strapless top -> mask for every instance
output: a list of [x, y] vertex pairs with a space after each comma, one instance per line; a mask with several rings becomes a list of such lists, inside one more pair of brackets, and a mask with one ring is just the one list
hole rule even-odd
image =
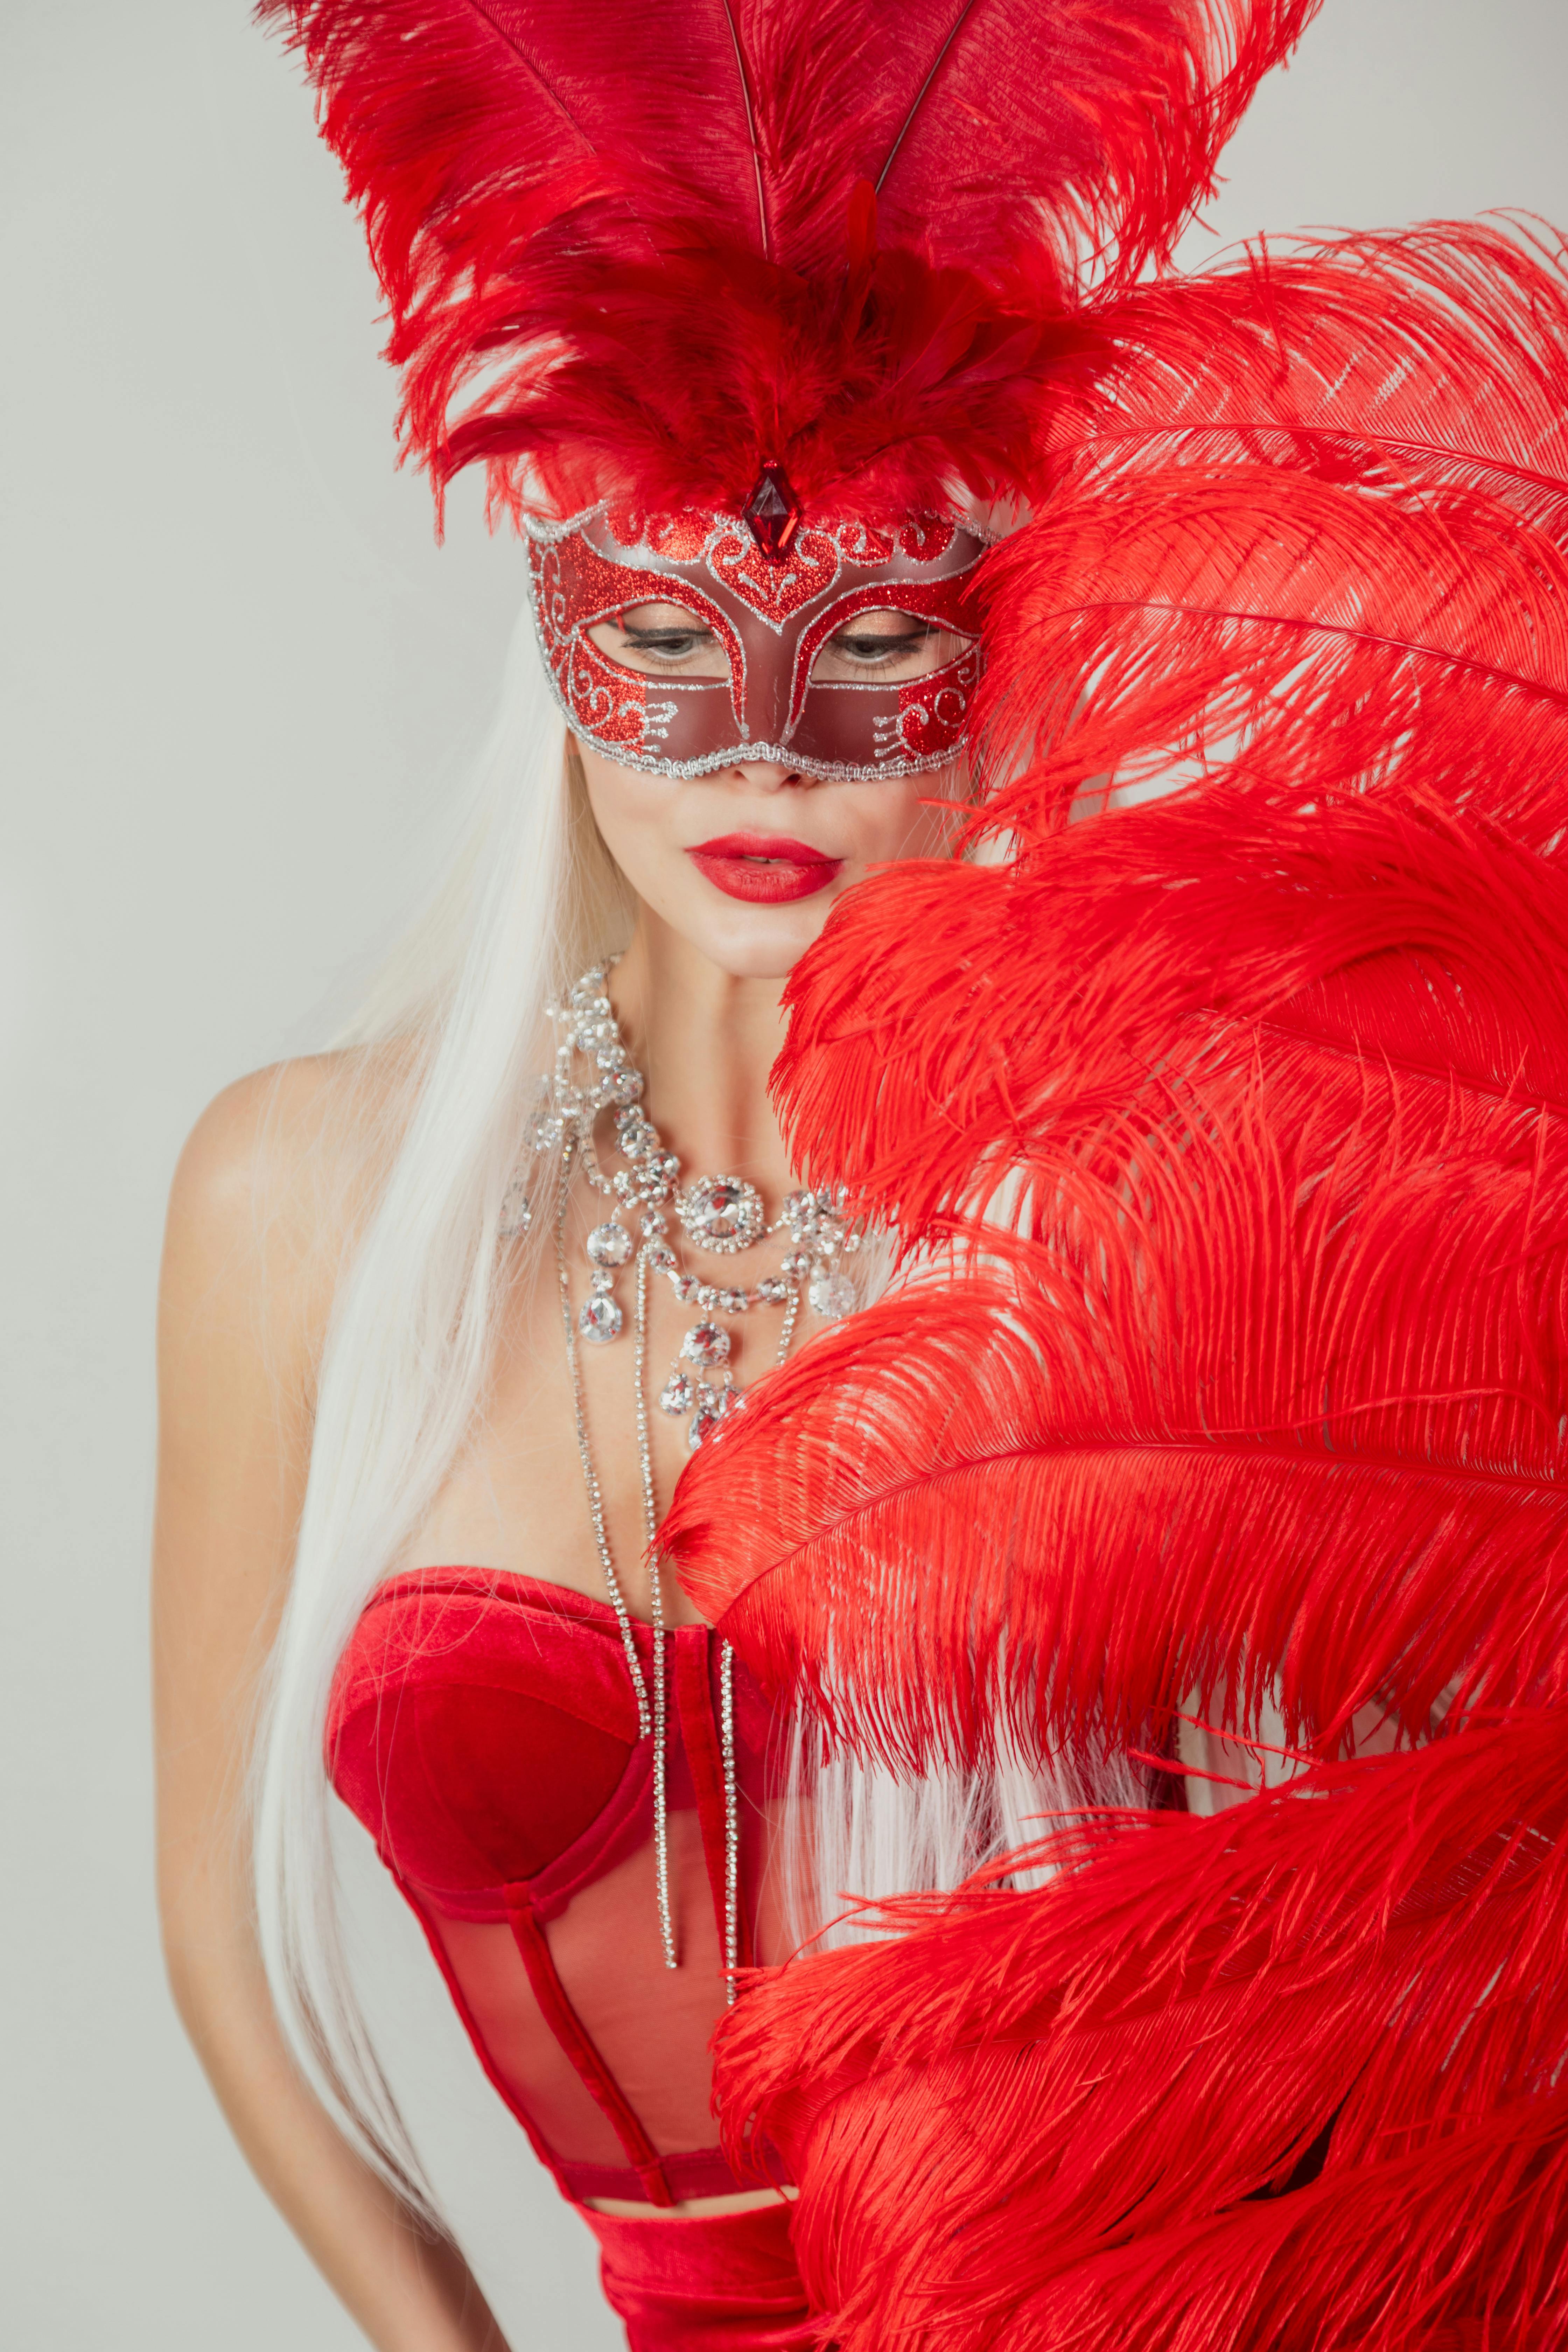
[[[417, 1570], [387, 1581], [365, 1608], [336, 1671], [327, 1733], [329, 1771], [418, 1916], [484, 2070], [570, 2198], [640, 2199], [658, 2205], [757, 2185], [738, 2180], [718, 2147], [710, 2107], [709, 2040], [723, 2007], [724, 1789], [718, 1725], [718, 1640], [706, 1626], [679, 1627], [667, 1637], [668, 1835], [679, 1969], [664, 1967], [655, 1906], [651, 1740], [638, 1736], [637, 1706], [616, 1615], [607, 1605], [534, 1578], [469, 1568]], [[742, 1964], [752, 1957], [765, 1914], [771, 1711], [738, 1660], [734, 1669], [735, 1759], [740, 1798]], [[634, 1628], [646, 1676], [650, 1673], [652, 1635]]]

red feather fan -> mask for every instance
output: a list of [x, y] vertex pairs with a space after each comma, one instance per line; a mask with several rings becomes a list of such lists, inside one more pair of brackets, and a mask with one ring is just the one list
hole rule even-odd
[[[1367, 800], [1277, 823], [1217, 795], [1070, 830], [1029, 875], [965, 876], [966, 978], [999, 1019], [1011, 1124], [994, 1161], [995, 1092], [956, 1090], [954, 1186], [978, 1202], [1016, 1168], [1007, 1226], [968, 1228], [975, 1276], [889, 1298], [771, 1381], [689, 1470], [665, 1532], [688, 1587], [762, 1672], [806, 1694], [832, 1733], [898, 1766], [985, 1760], [1000, 1730], [1025, 1750], [1160, 1744], [1184, 1707], [1247, 1737], [1270, 1696], [1308, 1771], [1290, 1787], [1216, 1819], [1136, 1815], [1094, 1819], [1058, 1843], [1058, 1876], [1031, 1894], [1003, 1882], [890, 1909], [891, 1942], [799, 1962], [743, 1999], [721, 2045], [724, 2112], [770, 2133], [803, 2183], [795, 2242], [840, 2347], [1251, 2352], [1568, 2341], [1568, 2138], [1563, 1831], [1568, 1249], [1568, 880], [1494, 836]], [[1038, 971], [998, 960], [984, 891], [1031, 891], [1041, 960], [1061, 981], [1061, 1021], [1042, 1034]], [[1370, 1702], [1424, 1748], [1358, 1761], [1345, 1754], [1352, 1717]], [[908, 1054], [887, 1093], [951, 1066]]]
[[942, 508], [960, 484], [979, 497], [1016, 488], [1030, 471], [1038, 391], [1088, 340], [1067, 318], [1093, 276], [1114, 289], [1169, 252], [1258, 79], [1298, 38], [1316, 0], [911, 0], [896, 17], [864, 0], [694, 0], [678, 12], [531, 0], [261, 0], [260, 16], [289, 25], [320, 89], [324, 131], [343, 162], [393, 314], [389, 355], [405, 370], [405, 433], [441, 484], [460, 466], [483, 457], [498, 497], [570, 510], [610, 493], [645, 509], [743, 502], [765, 457], [781, 458], [807, 502], [853, 483], [857, 512]]
[[[1117, 404], [1082, 401], [1056, 501], [992, 563], [991, 758], [1035, 761], [972, 827], [1012, 835], [1007, 866], [900, 868], [851, 893], [796, 974], [780, 1093], [804, 1164], [919, 1252], [914, 1282], [767, 1382], [685, 1475], [665, 1533], [689, 1589], [765, 1676], [801, 1694], [833, 1738], [904, 1771], [1017, 1752], [1162, 1751], [1184, 1711], [1247, 1739], [1276, 1708], [1301, 1777], [1229, 1813], [1102, 1816], [1062, 1834], [1034, 1892], [999, 1872], [954, 1898], [889, 1906], [882, 1943], [806, 1959], [749, 1990], [721, 2037], [720, 2090], [731, 2131], [767, 2131], [803, 2184], [795, 2236], [826, 2326], [844, 2350], [1379, 2352], [1568, 2344], [1568, 2013], [1557, 1986], [1568, 1914], [1562, 1867], [1568, 1394], [1568, 878], [1539, 857], [1565, 821], [1561, 277], [1518, 248], [1468, 325], [1448, 299], [1486, 246], [1439, 237], [1350, 259], [1353, 293], [1326, 325], [1285, 285], [1267, 351], [1237, 280], [1184, 410], [1152, 352], [1126, 343]], [[1152, 778], [1184, 756], [1204, 789], [1063, 830], [1089, 784]], [[1378, 398], [1333, 389], [1381, 269], [1387, 334], [1366, 331]], [[1465, 347], [1491, 373], [1464, 411], [1418, 353]], [[1368, 1706], [1398, 1727], [1401, 1752], [1357, 1759], [1352, 1725]]]
[[[969, 909], [997, 999], [1016, 970], [1022, 1019], [1003, 1023], [951, 1133], [933, 1232], [947, 1236], [967, 1192], [973, 1214], [958, 1237], [983, 1263], [967, 1283], [916, 1284], [825, 1340], [763, 1390], [683, 1484], [665, 1529], [700, 1606], [726, 1619], [772, 1681], [800, 1681], [837, 1733], [917, 1766], [935, 1753], [977, 1761], [1000, 1729], [1034, 1749], [1085, 1739], [1098, 1720], [1131, 1743], [1193, 1690], [1249, 1727], [1273, 1689], [1293, 1743], [1336, 1742], [1355, 1710], [1379, 1696], [1417, 1734], [1445, 1689], [1497, 1706], [1555, 1698], [1568, 1663], [1568, 1591], [1553, 1599], [1549, 1566], [1564, 1536], [1563, 1319], [1568, 1297], [1568, 879], [1462, 826], [1419, 826], [1373, 803], [1302, 820], [1263, 874], [1260, 826], [1230, 865], [1232, 808], [1222, 801], [1073, 829], [1033, 904], [1046, 963], [1068, 974], [1107, 902], [1070, 876], [1075, 856], [1101, 879], [1119, 845], [1143, 902], [1049, 1032], [1028, 1034], [1037, 972], [998, 964], [983, 898]], [[1005, 1170], [1008, 1227], [974, 1223]], [[999, 1087], [1015, 1123], [995, 1160]], [[708, 1485], [723, 1497], [721, 1521], [703, 1517]], [[1220, 1008], [1177, 1016], [1183, 994]], [[994, 898], [1028, 887], [988, 875]]]

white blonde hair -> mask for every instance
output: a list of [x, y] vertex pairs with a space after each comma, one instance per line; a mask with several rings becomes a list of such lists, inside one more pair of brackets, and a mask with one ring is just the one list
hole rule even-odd
[[[365, 2158], [430, 2218], [434, 2202], [365, 2028], [345, 1964], [333, 1877], [324, 1741], [333, 1671], [360, 1612], [427, 1511], [473, 1421], [490, 1357], [502, 1196], [522, 1156], [549, 1000], [599, 955], [625, 943], [631, 899], [588, 811], [582, 768], [551, 698], [526, 614], [515, 629], [499, 713], [480, 755], [458, 849], [340, 1043], [364, 1045], [408, 1038], [419, 1060], [412, 1109], [378, 1199], [335, 1297], [321, 1369], [312, 1450], [291, 1583], [268, 1670], [255, 1750], [252, 1815], [258, 1940], [280, 2021], [309, 2077]], [[517, 1246], [536, 1252], [547, 1220]]]

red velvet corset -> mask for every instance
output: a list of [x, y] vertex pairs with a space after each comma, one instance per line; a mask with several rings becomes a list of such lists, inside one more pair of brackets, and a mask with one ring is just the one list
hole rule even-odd
[[[717, 1712], [718, 1643], [706, 1627], [680, 1627], [669, 1638], [668, 1824], [679, 1969], [665, 1969], [658, 1934], [652, 1841], [652, 1741], [638, 1738], [636, 1704], [616, 1618], [609, 1606], [542, 1580], [489, 1570], [454, 1568], [415, 1571], [385, 1583], [363, 1612], [335, 1675], [328, 1733], [329, 1771], [418, 1916], [485, 2070], [570, 2198], [632, 2198], [658, 2205], [742, 2188], [713, 2141], [708, 2042], [723, 2006], [724, 1801]], [[738, 1662], [734, 1669], [736, 1759], [741, 1799], [743, 1962], [752, 1956], [764, 1848], [769, 1708]], [[652, 1635], [637, 1625], [638, 1652], [649, 1675]]]

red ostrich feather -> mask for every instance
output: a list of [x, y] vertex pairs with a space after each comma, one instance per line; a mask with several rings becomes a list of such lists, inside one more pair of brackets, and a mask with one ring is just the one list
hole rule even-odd
[[906, 2344], [914, 2352], [1298, 2352], [1353, 2346], [1361, 2352], [1550, 2352], [1568, 2339], [1568, 2098], [1558, 2078], [1568, 2037], [1560, 1951], [1568, 1917], [1563, 1711], [1530, 1710], [1410, 1754], [1326, 1767], [1215, 1821], [1169, 1813], [1092, 1824], [1056, 1842], [1058, 1876], [1033, 1894], [975, 1883], [944, 1904], [888, 1906], [890, 1940], [799, 1962], [742, 1998], [720, 2038], [725, 2111], [769, 2132], [804, 2185], [794, 2235], [815, 2305], [843, 2352]]
[[976, 724], [985, 773], [998, 783], [981, 826], [1030, 837], [1061, 824], [1087, 789], [1134, 789], [1230, 765], [1257, 789], [1425, 788], [1437, 804], [1477, 807], [1544, 846], [1559, 833], [1568, 739], [1568, 275], [1557, 240], [1498, 225], [1437, 225], [1398, 235], [1356, 236], [1282, 255], [1268, 248], [1193, 279], [1138, 289], [1096, 315], [1110, 357], [1044, 415], [1057, 488], [1031, 525], [989, 560], [988, 668]]
[[570, 509], [611, 492], [642, 508], [744, 500], [763, 457], [781, 457], [807, 501], [856, 478], [858, 506], [903, 510], [1016, 486], [1027, 470], [1037, 389], [1084, 341], [1064, 320], [1091, 278], [1123, 286], [1171, 249], [1259, 76], [1299, 37], [1316, 0], [913, 0], [893, 21], [868, 0], [695, 0], [678, 13], [532, 0], [262, 0], [259, 15], [289, 28], [319, 88], [323, 131], [343, 162], [393, 316], [389, 354], [405, 372], [405, 434], [440, 485], [462, 464], [485, 459], [496, 495]]
[[[825, 2330], [847, 2352], [898, 2343], [915, 2352], [1423, 2352], [1568, 2346], [1568, 2009], [1562, 2000], [1568, 1275], [1568, 881], [1552, 857], [1564, 819], [1563, 281], [1552, 256], [1437, 230], [1284, 269], [1125, 298], [1152, 321], [1051, 423], [1058, 492], [993, 561], [986, 752], [1003, 780], [971, 830], [1011, 837], [1008, 866], [897, 869], [849, 895], [795, 976], [778, 1095], [805, 1168], [900, 1233], [917, 1278], [765, 1383], [684, 1477], [664, 1534], [687, 1586], [763, 1675], [796, 1693], [832, 1738], [901, 1770], [1112, 1745], [1163, 1751], [1181, 1712], [1256, 1739], [1267, 1699], [1302, 1771], [1289, 1786], [1221, 1815], [1100, 1814], [1059, 1833], [1045, 1885], [1018, 1885], [1016, 1856], [956, 1895], [887, 1906], [883, 1941], [756, 1978], [721, 2034], [718, 2090], [732, 2137], [766, 2132], [802, 2184], [795, 2236]], [[1184, 759], [1184, 793], [1077, 825], [1088, 786], [1160, 781]], [[1399, 1727], [1399, 1753], [1354, 1758], [1352, 1720], [1369, 1705]]]
[[[795, 2232], [812, 2290], [843, 2352], [898, 2342], [932, 2352], [1365, 2347], [1371, 2351], [1566, 2341], [1568, 2016], [1557, 1959], [1568, 1919], [1563, 1832], [1568, 1247], [1568, 880], [1490, 832], [1369, 798], [1285, 818], [1217, 793], [1069, 831], [1030, 872], [964, 878], [976, 950], [985, 928], [978, 889], [1032, 887], [1039, 955], [1063, 983], [1059, 1020], [1042, 1028], [1039, 971], [988, 950], [966, 960], [1008, 1051], [1006, 1148], [995, 1154], [996, 1095], [952, 1096], [974, 1205], [1017, 1169], [1005, 1225], [966, 1224], [972, 1276], [890, 1297], [770, 1381], [685, 1475], [664, 1534], [688, 1589], [763, 1675], [805, 1695], [830, 1733], [900, 1768], [1075, 1747], [1093, 1734], [1145, 1746], [1184, 1708], [1253, 1737], [1268, 1694], [1307, 1771], [1293, 1786], [1220, 1817], [1094, 1817], [1056, 1843], [1057, 1876], [1032, 1893], [996, 1880], [888, 1909], [889, 1941], [801, 1961], [750, 1988], [720, 2042], [723, 2113], [783, 2147], [802, 2189]], [[1417, 1749], [1357, 1761], [1343, 1753], [1352, 1716], [1370, 1702], [1390, 1714]], [[890, 1095], [933, 1066], [895, 1063]]]

